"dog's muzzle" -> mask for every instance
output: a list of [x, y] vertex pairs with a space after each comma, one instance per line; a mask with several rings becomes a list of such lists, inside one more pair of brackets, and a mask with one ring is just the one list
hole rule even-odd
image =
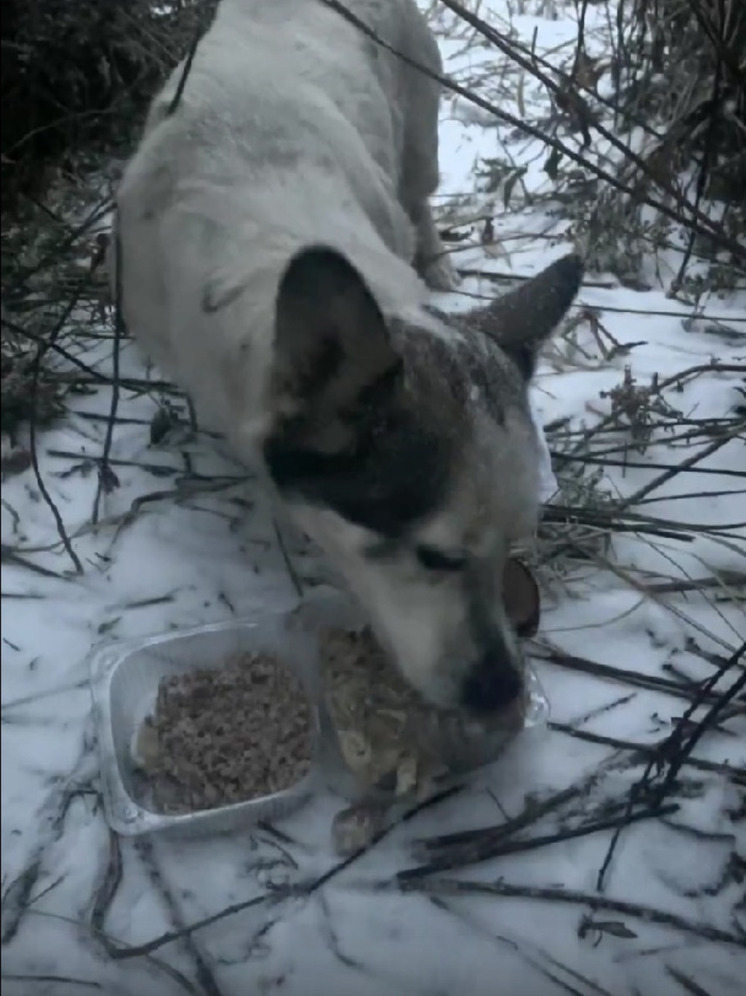
[[505, 710], [514, 704], [524, 691], [524, 682], [522, 674], [513, 664], [507, 662], [504, 655], [488, 652], [469, 670], [462, 686], [461, 698], [463, 707], [474, 714], [487, 715]]

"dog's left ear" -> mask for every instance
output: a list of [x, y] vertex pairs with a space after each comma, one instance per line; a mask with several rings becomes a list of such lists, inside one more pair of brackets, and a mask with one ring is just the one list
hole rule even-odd
[[485, 309], [471, 313], [467, 318], [468, 322], [497, 341], [515, 363], [527, 381], [533, 376], [539, 349], [555, 330], [570, 306], [581, 284], [584, 270], [582, 259], [574, 253], [558, 260], [537, 275], [495, 301]]
[[270, 403], [278, 415], [312, 420], [317, 426], [341, 418], [351, 418], [373, 388], [400, 370], [400, 360], [391, 343], [386, 322], [368, 286], [353, 265], [337, 251], [324, 247], [308, 247], [292, 259], [280, 281], [275, 309], [275, 343]]

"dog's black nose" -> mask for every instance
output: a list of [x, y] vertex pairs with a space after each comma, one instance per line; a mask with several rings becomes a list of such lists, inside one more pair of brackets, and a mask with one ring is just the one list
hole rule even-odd
[[473, 713], [488, 714], [504, 710], [513, 704], [522, 693], [524, 688], [522, 676], [515, 668], [505, 663], [498, 663], [492, 654], [485, 657], [470, 669], [462, 688], [462, 702], [464, 707]]

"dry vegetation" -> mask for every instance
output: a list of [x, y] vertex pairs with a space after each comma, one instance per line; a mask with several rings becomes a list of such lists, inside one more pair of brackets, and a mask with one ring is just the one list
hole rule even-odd
[[[553, 198], [576, 223], [576, 234], [584, 240], [591, 263], [636, 285], [644, 255], [673, 244], [685, 248], [673, 289], [695, 293], [703, 287], [702, 270], [688, 276], [691, 261], [708, 260], [707, 286], [733, 287], [746, 269], [746, 64], [746, 10], [740, 0], [621, 0], [608, 6], [610, 52], [592, 55], [584, 23], [591, 0], [576, 0], [579, 32], [572, 56], [550, 63], [516, 40], [511, 30], [496, 30], [479, 17], [480, 5], [446, 0], [435, 9], [450, 8], [465, 31], [490, 45], [503, 68], [500, 77], [512, 99], [528, 78], [549, 90], [554, 113], [545, 121], [514, 120], [519, 129], [543, 140]], [[103, 277], [99, 270], [117, 156], [125, 152], [136, 135], [147, 98], [210, 20], [216, 0], [171, 0], [155, 7], [149, 0], [7, 0], [2, 25], [2, 294], [2, 412], [4, 429], [11, 433], [32, 415], [42, 426], [62, 410], [62, 398], [71, 388], [69, 371], [61, 380], [47, 360], [60, 351], [61, 328], [88, 327], [102, 313]], [[483, 109], [507, 119], [500, 92], [470, 80], [464, 92]], [[508, 200], [522, 177], [507, 162], [491, 162], [494, 183]], [[553, 13], [553, 0], [546, 0], [547, 16]]]
[[[616, 11], [616, 49], [609, 64], [614, 94], [613, 118], [615, 134], [628, 137], [630, 151], [622, 150], [622, 168], [616, 179], [631, 190], [627, 197], [619, 197], [619, 188], [595, 189], [596, 199], [588, 221], [599, 258], [608, 257], [612, 271], [621, 269], [612, 246], [603, 246], [603, 231], [613, 233], [630, 221], [638, 234], [638, 248], [632, 258], [633, 268], [646, 248], [644, 215], [639, 206], [658, 200], [677, 215], [674, 219], [686, 233], [686, 249], [674, 287], [685, 282], [687, 266], [692, 256], [703, 256], [714, 263], [708, 274], [708, 285], [731, 287], [746, 270], [746, 10], [740, 0], [621, 0]], [[585, 58], [579, 44], [570, 79], [592, 83], [594, 62]], [[647, 224], [654, 233], [662, 218], [647, 218]]]
[[31, 193], [41, 194], [55, 170], [76, 169], [82, 152], [126, 150], [138, 124], [141, 111], [156, 86], [183, 53], [210, 6], [206, 0], [173, 0], [156, 5], [147, 0], [28, 0], [7, 0], [3, 8], [2, 35], [2, 176], [3, 208], [12, 207], [19, 197]]
[[2, 426], [12, 439], [21, 423], [47, 424], [64, 409], [64, 396], [82, 386], [49, 361], [73, 348], [80, 337], [97, 336], [94, 321], [101, 325], [107, 295], [101, 265], [109, 219], [111, 180], [117, 170], [116, 157], [126, 153], [137, 134], [148, 99], [211, 17], [215, 0], [170, 0], [155, 7], [149, 0], [8, 0], [2, 11], [2, 63]]

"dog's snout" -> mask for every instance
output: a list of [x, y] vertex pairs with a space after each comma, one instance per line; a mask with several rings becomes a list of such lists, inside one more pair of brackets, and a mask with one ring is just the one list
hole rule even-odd
[[488, 714], [504, 710], [513, 705], [523, 691], [524, 686], [522, 676], [516, 667], [492, 653], [487, 653], [468, 671], [462, 687], [462, 701], [465, 708], [473, 713]]

